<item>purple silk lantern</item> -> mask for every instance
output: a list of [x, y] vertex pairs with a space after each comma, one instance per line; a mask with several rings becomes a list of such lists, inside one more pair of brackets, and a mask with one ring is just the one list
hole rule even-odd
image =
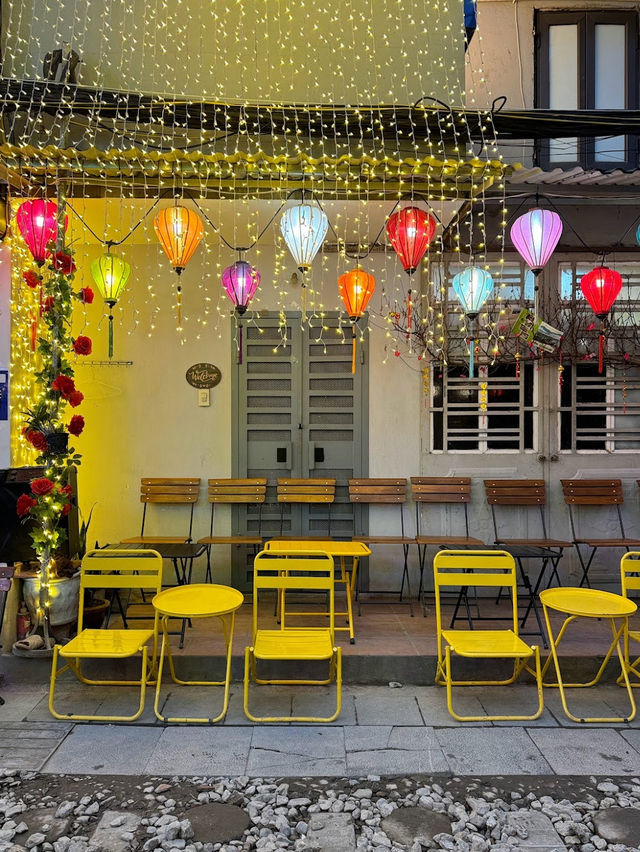
[[510, 230], [510, 237], [516, 249], [534, 274], [537, 277], [548, 261], [556, 246], [562, 233], [562, 222], [559, 215], [552, 211], [536, 207], [516, 219]]
[[246, 261], [240, 260], [225, 269], [222, 275], [222, 284], [227, 294], [235, 307], [236, 314], [240, 316], [244, 314], [259, 285], [261, 276], [258, 270], [254, 268]]
[[241, 317], [245, 312], [259, 285], [261, 277], [259, 271], [243, 260], [238, 260], [222, 272], [222, 284], [228, 296], [234, 305], [237, 325], [238, 353], [238, 363], [242, 364], [242, 355], [243, 341]]

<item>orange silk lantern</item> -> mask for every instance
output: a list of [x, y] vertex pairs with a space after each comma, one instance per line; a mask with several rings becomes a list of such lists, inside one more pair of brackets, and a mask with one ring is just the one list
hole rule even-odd
[[355, 373], [356, 351], [356, 327], [358, 319], [362, 316], [366, 309], [375, 289], [375, 278], [358, 267], [340, 276], [338, 283], [338, 291], [343, 301], [347, 313], [352, 323], [352, 373]]
[[[203, 237], [204, 229], [202, 219], [193, 211], [176, 203], [174, 206], [163, 209], [154, 217], [154, 229], [159, 240], [176, 273], [180, 275], [193, 255]], [[181, 286], [177, 286], [177, 294], [178, 327], [181, 327]]]

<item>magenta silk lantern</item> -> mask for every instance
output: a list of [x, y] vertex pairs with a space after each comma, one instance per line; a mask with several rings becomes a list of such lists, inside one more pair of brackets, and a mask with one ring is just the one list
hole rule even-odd
[[510, 236], [515, 248], [536, 276], [541, 272], [556, 247], [562, 233], [562, 222], [559, 215], [552, 211], [536, 207], [516, 219], [510, 230]]
[[[39, 199], [32, 199], [21, 204], [16, 213], [16, 222], [19, 230], [36, 263], [42, 267], [47, 254], [47, 245], [56, 242], [57, 234], [57, 206], [56, 202]], [[65, 214], [64, 223], [65, 232], [68, 225], [68, 218]]]
[[258, 270], [254, 268], [246, 261], [240, 260], [223, 270], [222, 283], [227, 294], [234, 305], [237, 315], [244, 314], [259, 285], [261, 276]]

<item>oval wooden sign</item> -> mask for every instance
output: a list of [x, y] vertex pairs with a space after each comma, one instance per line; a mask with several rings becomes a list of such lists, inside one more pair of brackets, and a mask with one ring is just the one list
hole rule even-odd
[[216, 366], [209, 363], [198, 363], [189, 367], [186, 372], [186, 380], [192, 386], [199, 389], [212, 388], [218, 385], [221, 380], [221, 370]]

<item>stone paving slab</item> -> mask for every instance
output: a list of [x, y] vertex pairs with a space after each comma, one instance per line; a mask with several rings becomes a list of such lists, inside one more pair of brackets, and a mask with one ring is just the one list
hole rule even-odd
[[391, 723], [402, 726], [417, 726], [425, 724], [416, 697], [411, 688], [394, 689], [381, 687], [377, 689], [362, 687], [354, 687], [351, 691], [354, 696], [357, 721], [359, 725], [386, 725]]
[[356, 841], [353, 821], [350, 815], [342, 813], [334, 814], [322, 813], [313, 815], [309, 822], [309, 829], [306, 837], [307, 847], [314, 852], [353, 852], [356, 848]]
[[635, 775], [640, 773], [640, 755], [620, 732], [611, 729], [583, 727], [579, 729], [529, 729], [529, 735], [549, 764], [554, 772], [560, 775], [585, 774]]
[[155, 746], [163, 733], [164, 729], [134, 725], [84, 725], [80, 724], [75, 726], [60, 746], [43, 767], [46, 772], [55, 772], [95, 774], [133, 774], [142, 772]]
[[[517, 849], [523, 852], [564, 852], [566, 846], [555, 829], [551, 820], [545, 814], [528, 811], [517, 811], [519, 812], [506, 814], [506, 824], [519, 832], [518, 837]], [[528, 835], [523, 838], [523, 834]]]
[[141, 817], [134, 813], [109, 810], [103, 813], [97, 826], [90, 837], [90, 842], [97, 847], [112, 852], [126, 852], [132, 848], [129, 839], [123, 839], [122, 835], [126, 833], [134, 833], [141, 821]]
[[344, 775], [346, 771], [344, 736], [344, 729], [327, 726], [258, 726], [253, 729], [253, 734], [247, 767], [247, 773], [252, 774], [275, 775], [291, 773], [302, 775]]
[[157, 729], [158, 737], [150, 754], [147, 752], [148, 759], [139, 765], [139, 771], [189, 775], [241, 775], [245, 773], [253, 729], [249, 727], [201, 726], [190, 725], [161, 728]]
[[344, 728], [347, 769], [349, 774], [369, 774], [392, 775], [406, 773], [427, 774], [448, 773], [449, 766], [433, 728], [421, 727], [358, 726]]
[[50, 720], [48, 723], [35, 723], [28, 725], [18, 722], [0, 722], [0, 766], [7, 769], [32, 770], [37, 770], [41, 769], [49, 757], [60, 745], [71, 730], [72, 726], [65, 723], [55, 723]]
[[545, 774], [549, 772], [549, 765], [539, 750], [532, 741], [527, 730], [520, 728], [465, 728], [436, 729], [436, 734], [453, 774], [504, 775], [524, 774], [528, 775]]

